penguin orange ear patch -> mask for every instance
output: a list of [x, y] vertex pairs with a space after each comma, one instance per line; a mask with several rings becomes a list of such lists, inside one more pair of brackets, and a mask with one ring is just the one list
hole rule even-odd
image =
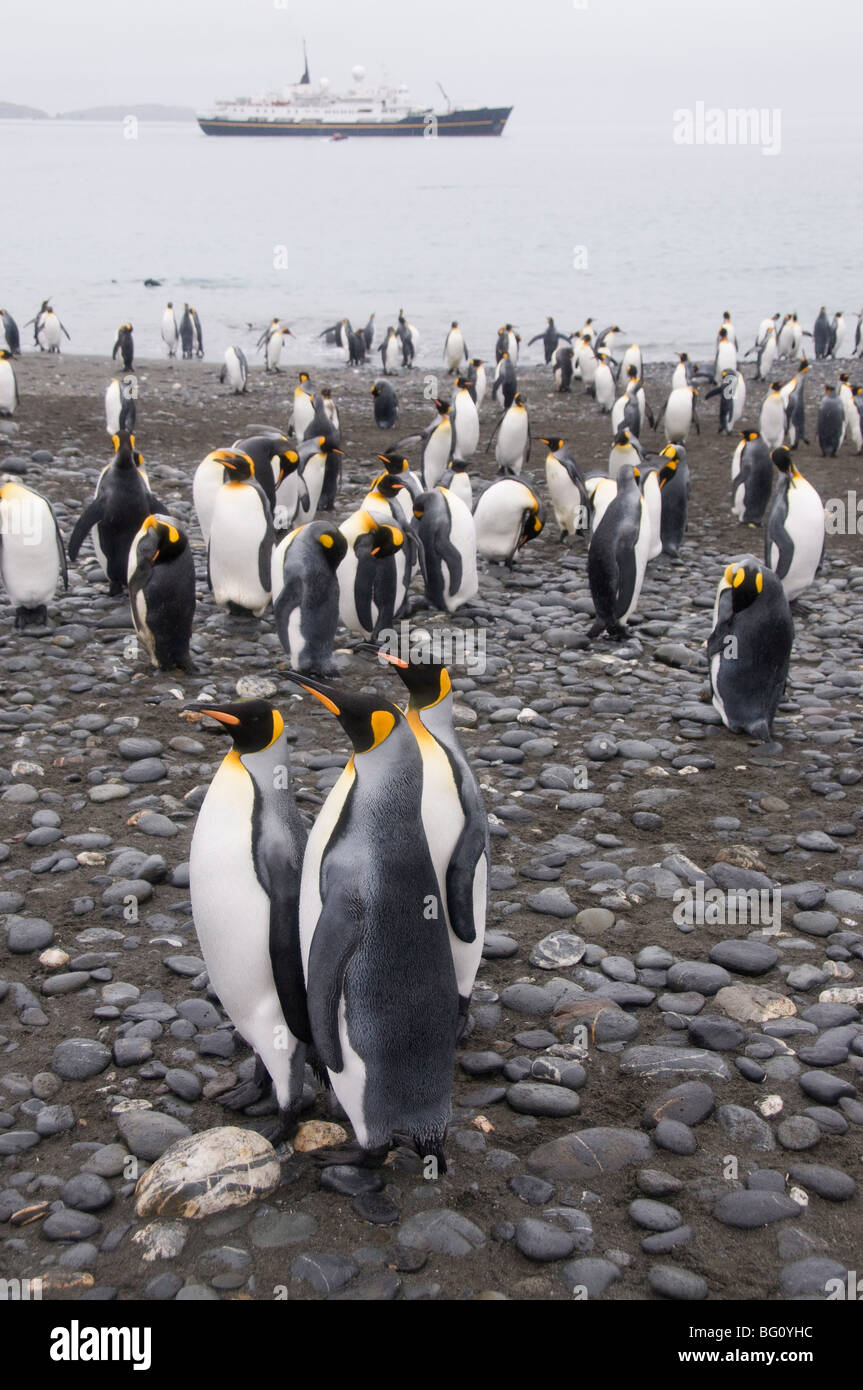
[[169, 541], [174, 544], [178, 543], [180, 539], [180, 535], [177, 529], [172, 526], [169, 526], [168, 531]]
[[395, 725], [395, 718], [387, 711], [376, 710], [371, 716], [371, 726], [374, 739], [374, 747], [378, 746], [392, 731]]
[[736, 588], [740, 587], [744, 583], [746, 576], [745, 571], [742, 567], [735, 571], [733, 581], [733, 587]]
[[118, 452], [120, 442], [119, 435], [115, 434], [112, 437], [112, 444], [115, 452]]
[[724, 573], [724, 582], [729, 585], [731, 585], [732, 581], [733, 568], [730, 564], [726, 569]]
[[334, 539], [330, 534], [326, 533], [319, 536], [319, 541], [322, 546], [328, 549], [334, 545]]
[[755, 580], [755, 586], [758, 593], [761, 593], [763, 589], [763, 573], [759, 570], [756, 575]]

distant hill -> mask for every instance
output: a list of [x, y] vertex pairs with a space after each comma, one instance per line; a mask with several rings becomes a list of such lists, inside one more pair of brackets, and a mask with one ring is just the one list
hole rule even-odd
[[0, 102], [0, 119], [51, 119], [45, 111], [27, 106], [4, 102]]
[[57, 113], [56, 119], [65, 120], [98, 121], [120, 121], [130, 115], [142, 120], [165, 121], [191, 121], [195, 119], [194, 109], [186, 107], [152, 104], [131, 104], [123, 106], [104, 106], [61, 112]]

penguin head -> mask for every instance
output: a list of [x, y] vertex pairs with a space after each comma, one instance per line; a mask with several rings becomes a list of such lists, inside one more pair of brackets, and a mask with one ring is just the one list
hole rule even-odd
[[243, 482], [255, 477], [255, 466], [252, 458], [247, 454], [238, 450], [222, 449], [214, 452], [212, 456], [213, 461], [222, 465], [225, 471], [224, 482]]
[[112, 436], [112, 442], [115, 452], [114, 465], [121, 467], [134, 467], [141, 468], [144, 462], [143, 457], [135, 448], [135, 435], [127, 431], [121, 430]]
[[393, 498], [406, 486], [396, 476], [388, 472], [384, 472], [377, 477], [372, 484], [373, 493], [388, 500]]
[[454, 329], [458, 328], [458, 321], [452, 321], [451, 324], [451, 328]]
[[835, 394], [835, 387], [831, 384], [825, 384], [824, 389], [826, 395], [829, 396]]
[[449, 403], [435, 397], [433, 403], [441, 417], [445, 417], [449, 414], [450, 408]]
[[402, 455], [394, 452], [393, 453], [381, 454], [375, 455], [379, 460], [385, 464], [387, 473], [392, 474], [397, 474], [411, 471], [408, 459]]
[[805, 356], [802, 356], [798, 368], [798, 375], [809, 370], [810, 364]]
[[334, 571], [347, 553], [347, 540], [341, 531], [336, 527], [321, 523], [316, 523], [317, 533], [317, 540], [324, 554], [325, 558]]
[[484, 359], [472, 358], [474, 359], [470, 359], [470, 365], [478, 369], [480, 366], [484, 365]]
[[299, 454], [294, 449], [288, 449], [278, 453], [273, 456], [278, 462], [278, 477], [276, 485], [278, 487], [282, 481], [298, 469], [299, 465]]
[[635, 364], [630, 364], [627, 370], [627, 374], [630, 380], [634, 381], [638, 379], [638, 370]]
[[727, 340], [727, 330], [725, 327], [721, 327], [718, 335], [720, 339], [724, 341]]
[[355, 753], [359, 755], [371, 752], [382, 745], [397, 727], [404, 724], [404, 717], [398, 708], [379, 696], [353, 692], [340, 685], [287, 670], [284, 676], [312, 695], [338, 719], [350, 739]]
[[513, 398], [513, 405], [524, 410], [525, 406], [525, 399], [518, 391]]
[[542, 437], [541, 440], [548, 448], [551, 453], [555, 453], [564, 447], [565, 440], [558, 438], [548, 438]]
[[757, 431], [749, 430], [744, 430], [739, 432], [741, 439], [745, 442], [753, 442], [759, 438], [759, 434]]
[[688, 353], [684, 352], [677, 354], [681, 364], [690, 361]]
[[625, 427], [620, 427], [614, 437], [614, 447], [626, 447], [630, 442], [631, 438], [630, 431]]
[[260, 752], [269, 747], [280, 737], [284, 729], [284, 721], [280, 713], [264, 700], [251, 700], [228, 703], [202, 700], [184, 706], [185, 710], [208, 716], [217, 722], [223, 732], [229, 733], [232, 737], [234, 748], [240, 755]]
[[[462, 459], [453, 458], [450, 463], [450, 471], [455, 474], [457, 473], [466, 474], [468, 470], [468, 462]], [[863, 388], [855, 388], [858, 390], [863, 390]]]
[[792, 479], [799, 476], [799, 472], [795, 467], [791, 453], [786, 447], [782, 446], [772, 451], [771, 458], [774, 464], [780, 472]]
[[764, 590], [764, 577], [761, 565], [751, 556], [740, 562], [732, 562], [726, 569], [719, 587], [720, 593], [727, 589], [731, 589], [733, 613], [738, 613], [753, 603]]
[[423, 710], [438, 705], [452, 693], [451, 679], [445, 665], [433, 656], [430, 642], [409, 645], [406, 658], [369, 643], [366, 649], [375, 650], [381, 663], [390, 665], [401, 679], [409, 692], [408, 710]]
[[142, 524], [141, 530], [145, 533], [138, 545], [138, 556], [149, 558], [151, 564], [167, 562], [176, 558], [188, 547], [188, 539], [170, 516], [156, 513], [148, 516]]
[[774, 392], [779, 392], [782, 387], [781, 381], [777, 380], [773, 382], [772, 381], [770, 386], [770, 390]]
[[12, 354], [8, 350], [4, 349], [0, 349], [0, 360], [4, 360], [11, 359]]

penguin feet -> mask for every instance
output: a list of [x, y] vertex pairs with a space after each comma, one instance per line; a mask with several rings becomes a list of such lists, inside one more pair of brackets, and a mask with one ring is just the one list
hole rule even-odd
[[48, 624], [48, 612], [46, 604], [31, 608], [21, 606], [16, 609], [14, 624], [15, 630], [22, 630], [29, 626], [35, 626], [42, 627]]
[[270, 1121], [266, 1121], [255, 1127], [257, 1132], [269, 1141], [274, 1148], [289, 1142], [296, 1133], [299, 1118], [297, 1109], [294, 1105], [284, 1109], [280, 1109], [276, 1118]]
[[111, 580], [109, 583], [108, 596], [113, 597], [122, 595], [124, 591], [124, 587], [123, 584], [115, 580]]
[[255, 1078], [242, 1083], [218, 1097], [218, 1103], [227, 1109], [241, 1111], [263, 1099], [268, 1089], [268, 1085], [263, 1085]]
[[321, 1167], [339, 1166], [343, 1165], [362, 1168], [374, 1168], [382, 1166], [390, 1151], [390, 1145], [384, 1145], [378, 1148], [366, 1149], [356, 1143], [314, 1152], [315, 1162]]

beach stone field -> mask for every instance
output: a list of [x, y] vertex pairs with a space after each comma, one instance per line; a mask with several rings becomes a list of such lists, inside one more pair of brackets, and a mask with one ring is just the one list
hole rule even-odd
[[[584, 471], [606, 468], [612, 430], [578, 381], [562, 396], [542, 366], [519, 368], [535, 445], [526, 471], [547, 506], [544, 533], [520, 552], [513, 572], [481, 562], [477, 620], [419, 612], [416, 623], [464, 631], [484, 645], [484, 670], [452, 670], [459, 730], [491, 817], [491, 890], [485, 949], [457, 1062], [445, 1176], [399, 1148], [379, 1170], [319, 1166], [313, 1151], [353, 1137], [337, 1105], [308, 1071], [307, 1109], [294, 1144], [277, 1152], [257, 1132], [275, 1113], [270, 1100], [235, 1114], [218, 1097], [252, 1074], [253, 1058], [210, 990], [190, 911], [188, 857], [197, 811], [230, 741], [179, 712], [202, 694], [271, 698], [285, 717], [297, 803], [309, 826], [350, 753], [339, 723], [290, 684], [272, 617], [239, 619], [216, 607], [206, 586], [206, 557], [192, 504], [192, 473], [205, 454], [265, 424], [287, 427], [299, 361], [277, 377], [253, 370], [248, 395], [230, 396], [212, 363], [140, 363], [137, 438], [155, 493], [191, 536], [199, 578], [191, 676], [153, 672], [136, 644], [126, 595], [111, 599], [88, 540], [43, 629], [16, 632], [8, 599], [0, 599], [0, 1278], [42, 1279], [43, 1298], [78, 1300], [822, 1300], [863, 1261], [860, 1191], [863, 1112], [863, 550], [858, 533], [829, 535], [820, 575], [797, 606], [790, 678], [769, 745], [727, 732], [708, 698], [705, 648], [717, 585], [731, 557], [763, 553], [763, 531], [742, 527], [730, 512], [730, 462], [737, 438], [718, 435], [715, 401], [700, 403], [701, 432], [686, 441], [693, 488], [681, 562], [653, 561], [626, 640], [587, 639], [592, 614], [583, 537], [561, 544], [545, 486], [543, 434], [563, 437]], [[109, 361], [27, 353], [15, 363], [22, 399], [13, 423], [0, 421], [0, 467], [50, 499], [66, 540], [112, 451], [102, 415]], [[355, 509], [381, 467], [374, 456], [429, 421], [428, 368], [396, 375], [401, 416], [393, 432], [375, 427], [370, 391], [377, 372], [344, 368], [334, 351], [332, 368], [313, 373], [338, 401], [345, 461], [335, 520]], [[794, 461], [823, 497], [845, 499], [861, 478], [860, 460], [846, 448], [833, 460], [802, 444]], [[402, 700], [402, 685], [341, 632], [336, 652], [344, 683]], [[729, 889], [758, 890], [759, 918], [729, 922], [721, 906]], [[837, 366], [818, 362], [809, 373], [807, 434], [814, 441], [816, 400]], [[667, 396], [671, 366], [646, 368], [647, 397], [657, 412]], [[751, 383], [743, 427], [756, 428], [765, 383]], [[682, 921], [681, 889], [704, 903], [704, 921]], [[481, 413], [483, 450], [501, 410], [487, 397]], [[474, 484], [494, 476], [493, 452], [473, 457]], [[666, 439], [647, 430], [642, 443], [658, 450]], [[451, 390], [442, 369], [431, 395]]]

